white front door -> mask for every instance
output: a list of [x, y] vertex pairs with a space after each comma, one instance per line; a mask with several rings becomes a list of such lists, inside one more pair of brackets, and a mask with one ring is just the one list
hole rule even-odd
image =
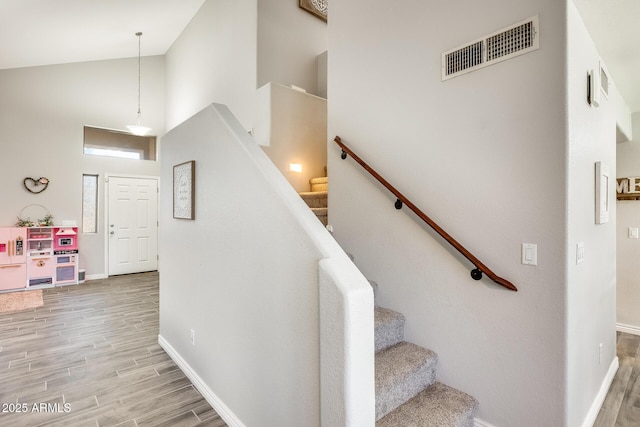
[[114, 275], [136, 273], [157, 270], [158, 260], [158, 183], [157, 179], [139, 178], [108, 177], [108, 215], [107, 219], [108, 233], [108, 250], [109, 258], [108, 275]]

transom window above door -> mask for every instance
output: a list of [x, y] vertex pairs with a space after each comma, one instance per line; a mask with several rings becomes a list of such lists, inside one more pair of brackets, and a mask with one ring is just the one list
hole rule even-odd
[[93, 127], [84, 126], [84, 154], [102, 156], [123, 158], [139, 160], [157, 160], [156, 136], [138, 136], [128, 133], [120, 131]]

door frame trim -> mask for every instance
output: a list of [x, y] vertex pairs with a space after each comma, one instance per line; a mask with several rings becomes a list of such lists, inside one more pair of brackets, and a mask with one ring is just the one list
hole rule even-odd
[[[110, 277], [109, 250], [109, 187], [108, 183], [110, 178], [122, 178], [143, 179], [156, 180], [158, 190], [157, 205], [158, 221], [160, 216], [160, 197], [161, 193], [160, 189], [161, 181], [159, 176], [139, 175], [134, 174], [112, 173], [104, 173], [104, 221], [103, 225], [104, 239], [104, 261], [106, 277]], [[160, 233], [160, 224], [158, 223], [158, 236]], [[160, 256], [159, 247], [158, 243], [158, 261]], [[158, 272], [159, 270], [159, 261], [158, 263]]]

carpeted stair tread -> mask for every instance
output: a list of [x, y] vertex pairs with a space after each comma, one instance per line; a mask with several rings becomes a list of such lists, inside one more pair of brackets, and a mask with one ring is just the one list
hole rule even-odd
[[474, 415], [479, 403], [472, 396], [438, 382], [437, 382], [375, 423], [377, 427], [395, 427], [399, 426], [408, 427], [474, 427]]
[[389, 309], [376, 306], [374, 310], [375, 340], [375, 351], [376, 353], [399, 343], [404, 340], [404, 328], [405, 318], [402, 314]]
[[327, 191], [328, 189], [328, 177], [324, 176], [326, 177], [322, 177], [312, 178], [309, 180], [310, 186], [312, 192], [321, 191]]
[[375, 360], [376, 419], [378, 420], [435, 382], [435, 370], [437, 363], [437, 355], [432, 351], [408, 342], [402, 342], [375, 354]]
[[328, 191], [310, 191], [306, 192], [301, 192], [299, 193], [304, 199], [305, 197], [312, 198], [320, 198], [327, 197], [328, 193]]
[[326, 208], [328, 205], [328, 191], [317, 191], [315, 192], [300, 192], [299, 194], [305, 202], [310, 208]]

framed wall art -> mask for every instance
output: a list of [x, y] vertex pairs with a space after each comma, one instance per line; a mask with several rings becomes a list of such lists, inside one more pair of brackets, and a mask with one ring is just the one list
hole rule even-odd
[[195, 161], [189, 161], [173, 166], [173, 217], [177, 219], [184, 219], [195, 220]]
[[299, 7], [319, 18], [326, 22], [328, 18], [328, 0], [299, 0]]

